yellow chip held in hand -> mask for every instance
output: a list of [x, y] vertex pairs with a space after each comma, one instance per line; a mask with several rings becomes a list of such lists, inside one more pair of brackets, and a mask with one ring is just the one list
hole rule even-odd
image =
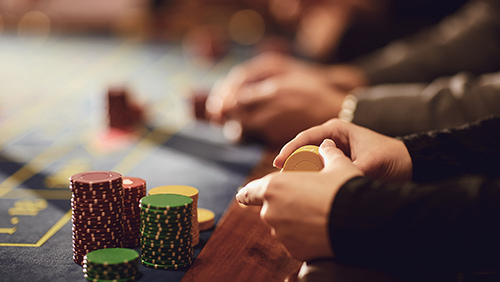
[[285, 162], [285, 163], [281, 171], [320, 171], [324, 167], [323, 160], [319, 152], [319, 147], [314, 145], [307, 145], [299, 148], [292, 153]]

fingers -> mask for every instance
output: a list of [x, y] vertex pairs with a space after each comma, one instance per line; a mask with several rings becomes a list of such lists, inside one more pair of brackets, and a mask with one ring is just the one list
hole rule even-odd
[[262, 179], [255, 180], [249, 183], [239, 190], [235, 197], [240, 204], [247, 205], [263, 205], [263, 198], [265, 190], [265, 178], [260, 178]]
[[270, 99], [274, 96], [278, 89], [278, 85], [273, 78], [247, 85], [242, 86], [236, 95], [236, 101], [239, 105], [244, 106], [250, 106], [254, 104], [262, 103]]
[[326, 122], [321, 125], [312, 127], [300, 133], [283, 147], [280, 152], [276, 157], [273, 163], [274, 167], [282, 168], [287, 158], [297, 149], [302, 146], [307, 145], [319, 145], [323, 140], [329, 138], [337, 141], [336, 147], [342, 148], [346, 141], [348, 142], [347, 132], [344, 129], [346, 122], [338, 119], [333, 119]]
[[244, 78], [244, 82], [248, 83], [260, 81], [269, 77], [282, 73], [286, 71], [286, 66], [289, 59], [281, 54], [271, 53], [264, 53], [246, 62], [241, 65], [241, 73]]
[[221, 124], [228, 113], [235, 110], [237, 103], [252, 103], [261, 99], [267, 97], [270, 84], [265, 84], [257, 87], [263, 89], [245, 89], [247, 85], [262, 81], [285, 71], [285, 59], [275, 55], [261, 55], [232, 68], [228, 75], [222, 80], [217, 82], [213, 87], [207, 100], [207, 112], [211, 120]]
[[332, 171], [338, 168], [340, 160], [348, 164], [352, 163], [350, 159], [346, 157], [342, 151], [336, 147], [336, 145], [334, 141], [330, 139], [325, 139], [319, 147], [319, 152], [323, 159], [324, 165], [323, 171], [325, 172]]

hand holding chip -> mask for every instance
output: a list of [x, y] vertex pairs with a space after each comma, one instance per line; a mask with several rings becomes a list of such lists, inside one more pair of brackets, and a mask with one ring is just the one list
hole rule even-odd
[[411, 180], [412, 172], [412, 161], [407, 149], [403, 142], [397, 139], [386, 136], [355, 124], [337, 119], [332, 119], [318, 126], [313, 127], [300, 133], [292, 140], [284, 146], [274, 161], [274, 165], [279, 168], [283, 167], [286, 159], [298, 148], [307, 144], [319, 144], [325, 139], [329, 138], [335, 141], [337, 147], [343, 151], [345, 155], [349, 157], [354, 165], [369, 177], [387, 182], [395, 182]]
[[318, 172], [297, 172], [274, 173], [249, 183], [239, 191], [236, 197], [239, 202], [246, 205], [262, 205], [261, 214], [262, 220], [270, 226], [273, 233], [284, 245], [292, 257], [301, 260], [310, 260], [316, 258], [329, 257], [333, 256], [328, 237], [327, 223], [331, 202], [341, 185], [351, 178], [363, 175], [361, 171], [352, 164], [351, 160], [344, 155], [342, 151], [336, 148], [333, 140], [325, 140], [318, 149], [324, 161], [324, 168]]
[[[333, 119], [319, 126], [314, 127], [301, 133], [294, 139], [284, 146], [274, 162], [275, 166], [279, 168], [286, 166], [282, 173], [274, 173], [249, 183], [238, 192], [236, 198], [241, 204], [250, 205], [262, 205], [261, 214], [261, 219], [271, 227], [272, 232], [295, 259], [306, 260], [333, 256], [327, 229], [330, 209], [337, 193], [344, 183], [353, 178], [366, 175], [386, 181], [393, 181], [410, 180], [412, 168], [411, 158], [403, 142], [399, 140], [379, 134], [368, 129], [337, 119]], [[308, 169], [315, 166], [308, 164], [316, 162], [310, 153], [304, 154], [304, 144], [320, 144], [319, 151], [325, 166], [320, 170], [304, 172], [291, 169], [287, 171], [286, 167], [300, 167], [301, 161], [292, 159], [305, 155]]]

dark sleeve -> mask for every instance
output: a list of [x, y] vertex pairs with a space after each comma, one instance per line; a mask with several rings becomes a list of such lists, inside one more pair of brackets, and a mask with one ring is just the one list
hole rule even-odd
[[477, 74], [498, 71], [500, 64], [500, 17], [500, 1], [494, 0], [472, 0], [461, 10], [447, 18], [430, 30], [424, 31], [416, 35], [393, 43], [353, 63], [363, 69], [372, 85], [385, 83], [408, 82], [429, 82], [441, 76], [448, 76], [463, 71], [467, 71]]
[[337, 259], [347, 262], [379, 267], [393, 267], [422, 266], [439, 269], [460, 270], [500, 269], [500, 226], [498, 222], [500, 215], [500, 171], [498, 163], [500, 153], [499, 118], [493, 117], [460, 128], [409, 136], [402, 138], [412, 157], [414, 168], [414, 181], [402, 184], [388, 184], [365, 178], [355, 178], [343, 185], [337, 194], [332, 205], [329, 221], [329, 228], [332, 248]]
[[390, 136], [401, 136], [417, 132], [447, 128], [467, 123], [492, 114], [500, 115], [500, 73], [493, 73], [477, 77], [466, 73], [461, 73], [451, 77], [444, 77], [436, 80], [430, 84], [400, 84], [382, 85], [358, 90], [356, 95], [357, 99], [357, 105], [353, 115], [352, 122]]
[[336, 259], [342, 262], [376, 268], [405, 270], [414, 268], [425, 269], [436, 269], [440, 271], [459, 271], [498, 270], [500, 266], [500, 227], [498, 223], [500, 216], [500, 177], [488, 177], [480, 175], [469, 175], [427, 184], [407, 183], [403, 185], [390, 185], [364, 178], [358, 178], [348, 181], [339, 191], [332, 205], [329, 221], [330, 240]]
[[463, 126], [439, 131], [434, 131], [406, 136], [401, 138], [407, 147], [413, 162], [413, 180], [418, 182], [427, 181], [431, 181], [461, 175], [465, 173], [479, 173], [493, 175], [500, 175], [500, 118], [493, 116]]

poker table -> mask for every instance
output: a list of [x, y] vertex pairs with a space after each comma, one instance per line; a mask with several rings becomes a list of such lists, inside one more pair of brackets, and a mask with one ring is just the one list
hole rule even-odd
[[[250, 180], [276, 170], [270, 164], [276, 152], [255, 144], [232, 144], [223, 137], [221, 128], [195, 119], [189, 100], [190, 89], [207, 89], [232, 66], [249, 57], [248, 49], [235, 48], [214, 64], [198, 62], [185, 57], [179, 45], [174, 43], [140, 42], [105, 36], [56, 36], [43, 40], [4, 34], [0, 39], [0, 281], [85, 281], [81, 266], [73, 261], [69, 176], [84, 171], [114, 171], [123, 175], [144, 178], [148, 189], [165, 185], [188, 185], [199, 189], [198, 207], [212, 210], [215, 214], [215, 228], [200, 233], [200, 243], [194, 249], [195, 260], [189, 268], [177, 270], [158, 270], [139, 265], [140, 281], [383, 281], [402, 281], [382, 272], [326, 261], [304, 264], [291, 258], [270, 233], [270, 229], [259, 220], [259, 207], [242, 207], [233, 200], [238, 187]], [[133, 99], [144, 108], [146, 125], [126, 136], [111, 134], [107, 123], [106, 94], [109, 87], [116, 85], [127, 87]]]
[[[207, 89], [232, 66], [246, 57], [245, 50], [231, 52], [214, 64], [205, 64], [185, 57], [180, 46], [172, 43], [137, 42], [105, 36], [56, 36], [46, 39], [3, 34], [0, 39], [0, 281], [85, 281], [81, 267], [72, 260], [72, 231], [69, 177], [76, 173], [86, 171], [114, 171], [126, 176], [135, 176], [146, 180], [148, 190], [158, 186], [176, 184], [193, 186], [199, 190], [198, 206], [213, 211], [217, 228], [200, 232], [200, 243], [194, 249], [196, 267], [178, 270], [156, 270], [140, 265], [142, 281], [177, 281], [186, 280], [201, 281], [195, 269], [210, 269], [213, 277], [201, 274], [206, 279], [214, 281], [232, 267], [228, 259], [232, 253], [231, 244], [215, 248], [219, 254], [225, 254], [226, 259], [219, 260], [209, 255], [204, 258], [198, 254], [205, 249], [210, 250], [209, 239], [222, 223], [225, 212], [232, 202], [236, 191], [250, 176], [263, 157], [263, 148], [255, 144], [233, 145], [224, 138], [220, 128], [194, 119], [189, 99], [190, 90], [196, 88]], [[132, 98], [143, 107], [146, 125], [130, 134], [115, 136], [111, 134], [107, 121], [106, 95], [109, 87], [118, 85], [127, 88]], [[264, 249], [265, 245], [251, 247], [250, 252], [256, 263], [264, 263], [266, 254], [278, 254], [287, 261], [293, 261], [279, 248]], [[284, 268], [283, 274], [296, 270], [298, 262]], [[252, 226], [239, 226], [240, 232], [247, 232]], [[233, 236], [232, 241], [238, 244], [239, 238]]]

